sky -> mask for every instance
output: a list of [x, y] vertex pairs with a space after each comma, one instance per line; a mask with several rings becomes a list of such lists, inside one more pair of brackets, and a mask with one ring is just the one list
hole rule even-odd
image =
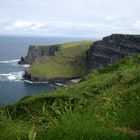
[[136, 34], [140, 34], [140, 0], [0, 0], [0, 35], [22, 35], [45, 36], [55, 36], [78, 37], [86, 37], [93, 38], [91, 37], [97, 38], [112, 34], [113, 33]]

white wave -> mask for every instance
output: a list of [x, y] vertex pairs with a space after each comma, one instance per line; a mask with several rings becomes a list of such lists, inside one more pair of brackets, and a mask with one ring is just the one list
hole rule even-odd
[[47, 84], [48, 82], [47, 81], [41, 82], [35, 82], [28, 80], [24, 80], [24, 82], [32, 84]]
[[23, 64], [25, 65], [20, 65], [26, 68], [27, 68], [31, 66], [28, 64]]
[[10, 73], [8, 74], [0, 74], [0, 76], [10, 76], [12, 74]]
[[9, 77], [8, 75], [8, 80], [12, 81], [15, 80], [16, 80], [16, 76], [14, 75], [10, 75]]
[[62, 83], [55, 83], [56, 86], [61, 87], [67, 87], [67, 85]]
[[29, 80], [24, 80], [24, 82], [28, 83], [33, 84], [33, 82]]
[[28, 64], [19, 64], [16, 62], [17, 63], [12, 63], [12, 65], [17, 66], [18, 66], [22, 67], [27, 68], [31, 66]]
[[18, 72], [14, 72], [6, 74], [0, 74], [0, 81], [20, 81], [24, 78], [23, 77], [24, 72], [22, 71]]
[[15, 60], [10, 60], [0, 61], [1, 64], [14, 63], [16, 63], [21, 60], [17, 59]]

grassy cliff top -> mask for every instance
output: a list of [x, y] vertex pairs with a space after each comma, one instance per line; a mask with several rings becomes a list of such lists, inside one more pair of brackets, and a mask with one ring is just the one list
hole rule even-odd
[[136, 55], [123, 60], [119, 64], [115, 65], [110, 65], [109, 68], [96, 70], [92, 72], [80, 83], [64, 89], [59, 89], [48, 95], [43, 95], [38, 96], [26, 97], [17, 103], [16, 104], [7, 106], [0, 109], [0, 138], [3, 138], [3, 140], [12, 139], [17, 140], [15, 139], [46, 140], [86, 140], [84, 139], [91, 140], [138, 140], [140, 137], [140, 110], [139, 112], [140, 104], [140, 55]]
[[28, 70], [29, 74], [30, 72], [32, 76], [46, 78], [63, 78], [78, 77], [83, 76], [85, 68], [86, 63], [85, 60], [86, 62], [85, 56], [86, 58], [86, 52], [92, 43], [93, 42], [87, 41], [82, 41], [80, 42], [74, 42], [61, 44], [59, 45], [60, 51], [58, 51], [55, 55], [55, 56], [43, 58], [36, 60], [33, 64]]

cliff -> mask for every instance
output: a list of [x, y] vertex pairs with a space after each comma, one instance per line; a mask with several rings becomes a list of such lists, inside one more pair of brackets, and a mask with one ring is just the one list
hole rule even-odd
[[78, 78], [83, 76], [87, 73], [94, 69], [97, 69], [101, 67], [105, 67], [109, 65], [110, 64], [115, 64], [121, 59], [125, 57], [131, 56], [136, 53], [140, 52], [140, 36], [136, 35], [114, 34], [110, 36], [104, 37], [103, 40], [97, 41], [93, 43], [93, 42], [84, 41], [78, 42], [64, 43], [64, 44], [48, 46], [30, 46], [28, 52], [27, 56], [25, 58], [21, 58], [20, 64], [28, 63], [29, 64], [34, 64], [30, 67], [29, 67], [25, 73], [24, 77], [29, 80], [36, 81], [65, 81], [68, 79], [74, 78]]
[[59, 49], [59, 45], [45, 46], [36, 46], [32, 45], [30, 46], [29, 47], [28, 52], [26, 57], [24, 58], [25, 57], [21, 57], [21, 60], [17, 63], [22, 64], [31, 64], [37, 59], [41, 57], [48, 56], [53, 56]]
[[118, 34], [114, 34], [110, 36], [108, 36], [103, 38], [103, 40], [99, 41], [93, 43], [91, 47], [88, 51], [87, 58], [87, 72], [89, 72], [93, 69], [96, 69], [101, 67], [105, 67], [109, 64], [118, 62], [119, 59], [129, 56], [133, 56], [132, 55], [137, 53], [140, 52], [140, 36], [132, 35]]
[[28, 80], [35, 81], [33, 82], [47, 81], [64, 82], [74, 78], [78, 78], [84, 76], [85, 72], [86, 64], [86, 53], [87, 51], [90, 47], [92, 43], [93, 42], [87, 41], [81, 41], [77, 42], [73, 42], [61, 44], [53, 46], [45, 47], [44, 45], [43, 47], [41, 46], [35, 47], [37, 46], [30, 46], [28, 52], [27, 57], [26, 55], [24, 63], [33, 64], [28, 68], [26, 69], [25, 73], [24, 78]]

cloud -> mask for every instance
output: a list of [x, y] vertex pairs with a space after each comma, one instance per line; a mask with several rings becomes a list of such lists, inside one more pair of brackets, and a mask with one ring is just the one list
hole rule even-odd
[[136, 20], [134, 24], [134, 27], [140, 30], [140, 20]]
[[11, 0], [3, 0], [5, 1], [0, 0], [0, 33], [19, 33], [46, 34], [46, 35], [53, 34], [60, 34], [67, 35], [72, 34], [76, 36], [81, 36], [92, 34], [95, 36], [99, 35], [102, 36], [105, 34], [118, 33], [140, 33], [140, 15], [139, 17], [140, 10], [139, 6], [140, 2], [139, 0], [116, 0], [118, 1], [112, 0], [73, 0], [69, 1], [65, 0]]
[[[14, 21], [10, 21], [0, 22], [0, 27], [1, 29], [9, 31], [22, 32], [31, 33], [29, 32], [40, 34], [42, 34], [40, 33], [48, 35], [51, 34], [63, 34], [64, 36], [67, 35], [74, 34], [77, 36], [86, 36], [94, 34], [97, 36], [100, 34], [107, 34], [124, 32], [125, 33], [129, 32], [129, 27], [131, 24], [124, 21], [118, 21], [118, 19], [113, 18], [109, 16], [104, 18], [106, 19], [104, 20], [103, 18], [103, 22], [91, 21], [77, 22], [79, 21], [68, 20], [56, 18], [50, 19], [46, 21], [39, 21], [23, 20], [19, 19]], [[139, 21], [136, 21], [134, 25], [137, 26], [131, 30], [135, 30], [134, 31], [137, 29], [139, 24], [140, 24]]]
[[47, 29], [47, 24], [45, 23], [33, 21], [23, 20], [18, 20], [14, 21], [9, 21], [5, 22], [7, 21], [3, 22], [0, 22], [0, 27], [5, 29], [8, 30], [19, 30], [34, 31], [39, 31], [45, 29]]
[[18, 20], [20, 21], [16, 21], [12, 23], [13, 27], [18, 28], [28, 28], [34, 26], [34, 23], [29, 21], [22, 21]]
[[110, 16], [108, 16], [106, 17], [107, 21], [112, 21], [112, 17]]
[[62, 20], [56, 19], [57, 20], [52, 19], [54, 20], [49, 20], [45, 22], [39, 22], [35, 21], [23, 20], [10, 21], [0, 22], [1, 29], [2, 28], [14, 30], [22, 30], [20, 29], [36, 31], [46, 30], [50, 28], [54, 28], [57, 29], [55, 28], [66, 29], [92, 29], [97, 27], [101, 25], [99, 24], [98, 24], [91, 22], [83, 22], [83, 23], [71, 21]]
[[11, 23], [12, 28], [17, 29], [22, 29], [35, 31], [39, 31], [43, 29], [47, 28], [47, 24], [45, 23], [40, 22], [28, 21], [25, 20], [21, 21], [23, 20], [19, 20]]

